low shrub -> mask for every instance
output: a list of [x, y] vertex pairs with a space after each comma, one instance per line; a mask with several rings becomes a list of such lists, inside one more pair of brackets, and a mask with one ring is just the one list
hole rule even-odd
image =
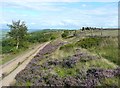
[[50, 39], [51, 40], [57, 39], [56, 38], [56, 37], [52, 35]]
[[62, 39], [63, 38], [67, 38], [69, 34], [69, 31], [67, 30], [65, 30], [63, 34], [61, 34]]
[[69, 50], [74, 48], [74, 44], [67, 44], [65, 45], [60, 47], [60, 50]]
[[79, 46], [83, 48], [87, 48], [85, 49], [89, 48], [94, 47], [99, 45], [102, 39], [100, 38], [87, 38], [80, 40], [78, 42], [77, 41], [75, 45]]

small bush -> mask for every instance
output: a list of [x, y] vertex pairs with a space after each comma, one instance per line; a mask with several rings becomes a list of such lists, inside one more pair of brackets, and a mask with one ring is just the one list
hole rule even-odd
[[77, 42], [76, 45], [82, 47], [83, 48], [87, 48], [85, 49], [90, 48], [96, 46], [98, 46], [100, 43], [102, 39], [100, 38], [85, 38], [87, 39], [83, 39]]
[[19, 49], [15, 49], [17, 48], [15, 47], [11, 49], [11, 52], [14, 54], [18, 53], [20, 50]]
[[57, 39], [56, 38], [56, 37], [52, 35], [50, 39], [51, 40]]
[[69, 50], [74, 48], [74, 44], [67, 44], [65, 45], [60, 47], [60, 50]]
[[26, 86], [31, 86], [31, 82], [27, 81], [26, 84]]
[[69, 31], [65, 30], [63, 34], [60, 36], [63, 38], [67, 38], [68, 34], [69, 36]]

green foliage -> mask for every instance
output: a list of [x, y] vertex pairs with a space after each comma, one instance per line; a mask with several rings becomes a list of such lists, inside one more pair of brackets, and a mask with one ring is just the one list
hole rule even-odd
[[31, 44], [29, 42], [25, 41], [20, 42], [19, 49], [16, 49], [16, 44], [15, 40], [11, 38], [6, 38], [8, 39], [4, 39], [2, 42], [2, 52], [3, 54], [8, 53], [14, 53], [14, 54], [18, 52], [23, 49], [28, 48], [28, 46]]
[[[27, 81], [26, 83], [26, 87], [27, 86], [31, 86], [31, 82]], [[28, 88], [29, 88], [30, 87], [28, 87]]]
[[59, 75], [58, 76], [62, 77], [71, 76], [75, 76], [77, 73], [75, 68], [66, 68], [60, 67], [56, 67], [54, 68], [55, 72]]
[[82, 47], [83, 48], [87, 48], [85, 49], [89, 48], [94, 47], [99, 45], [102, 39], [100, 38], [86, 38], [84, 39], [83, 39], [77, 42], [76, 45]]
[[10, 27], [10, 32], [8, 32], [8, 36], [12, 38], [12, 40], [13, 38], [16, 43], [16, 49], [18, 49], [20, 44], [20, 41], [21, 43], [23, 39], [24, 41], [24, 39], [27, 34], [27, 28], [24, 22], [20, 22], [20, 20], [16, 21], [18, 22], [12, 21], [12, 25], [8, 25], [9, 29]]
[[20, 49], [16, 49], [16, 47], [13, 47], [10, 52], [14, 54], [18, 53]]
[[69, 36], [69, 31], [67, 30], [65, 30], [63, 34], [60, 36], [63, 38], [67, 38], [68, 34]]
[[13, 39], [9, 38], [10, 39], [6, 39], [2, 41], [2, 53], [8, 53], [12, 52], [12, 48], [15, 47], [15, 41]]
[[57, 39], [56, 38], [53, 34], [50, 39], [51, 40]]
[[95, 46], [95, 48], [90, 48], [89, 50], [92, 52], [98, 53], [98, 54], [112, 62], [113, 62], [119, 65], [118, 58], [119, 58], [118, 55], [118, 42], [117, 38], [104, 38], [104, 39], [99, 46]]
[[103, 86], [109, 86], [107, 85], [111, 86], [115, 86], [113, 85], [119, 86], [119, 81], [120, 81], [119, 77], [115, 77], [111, 78], [106, 78], [102, 79], [101, 84]]
[[46, 31], [42, 30], [44, 31], [33, 32], [31, 33], [27, 36], [27, 40], [32, 43], [40, 42], [38, 43], [45, 42], [51, 40], [53, 40], [57, 38], [58, 37], [54, 34], [56, 33], [47, 32], [46, 34]]
[[0, 40], [0, 54], [2, 54], [2, 42]]
[[[29, 33], [26, 34], [28, 35], [25, 35], [23, 39], [20, 39], [19, 46], [18, 50], [15, 49], [17, 49], [16, 46], [16, 40], [12, 37], [6, 38], [2, 40], [4, 41], [1, 41], [2, 45], [2, 51], [1, 51], [3, 54], [8, 53], [14, 53], [14, 54], [20, 51], [28, 48], [31, 44], [36, 43], [40, 43], [47, 42], [47, 41], [56, 39], [58, 36], [59, 35], [55, 33], [57, 32], [51, 32], [50, 29], [48, 33], [48, 30], [42, 30], [44, 31], [40, 31]], [[7, 34], [11, 33], [14, 33], [12, 31]], [[13, 36], [12, 34], [10, 35]]]
[[74, 48], [74, 44], [67, 44], [62, 46], [61, 45], [60, 50], [69, 51], [69, 50]]

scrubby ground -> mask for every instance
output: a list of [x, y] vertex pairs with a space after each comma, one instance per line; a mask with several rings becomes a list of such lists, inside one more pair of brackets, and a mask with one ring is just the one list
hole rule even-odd
[[120, 67], [114, 64], [109, 64], [109, 62], [105, 62], [104, 58], [96, 54], [93, 54], [83, 49], [78, 46], [74, 46], [74, 44], [68, 44], [68, 42], [59, 41], [52, 43], [51, 43], [49, 44], [41, 50], [39, 52], [31, 61], [26, 67], [26, 68], [19, 73], [16, 77], [16, 81], [15, 85], [18, 86], [84, 86], [88, 88], [94, 87], [97, 86], [109, 86], [118, 87], [118, 83], [120, 74]]

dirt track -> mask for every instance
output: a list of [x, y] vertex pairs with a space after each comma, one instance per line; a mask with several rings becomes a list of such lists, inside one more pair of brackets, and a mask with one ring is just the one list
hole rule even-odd
[[[23, 70], [30, 61], [39, 51], [40, 50], [46, 46], [49, 42], [42, 44], [36, 47], [32, 50], [30, 52], [26, 53], [20, 57], [14, 60], [9, 62], [7, 65], [1, 66], [1, 67], [3, 71], [0, 73], [6, 73], [4, 72], [8, 73], [10, 73], [0, 81], [0, 85], [2, 82], [2, 86], [1, 84], [0, 87], [3, 86], [8, 86], [13, 82], [16, 75], [22, 70]], [[21, 62], [21, 63], [18, 67], [18, 63]]]

